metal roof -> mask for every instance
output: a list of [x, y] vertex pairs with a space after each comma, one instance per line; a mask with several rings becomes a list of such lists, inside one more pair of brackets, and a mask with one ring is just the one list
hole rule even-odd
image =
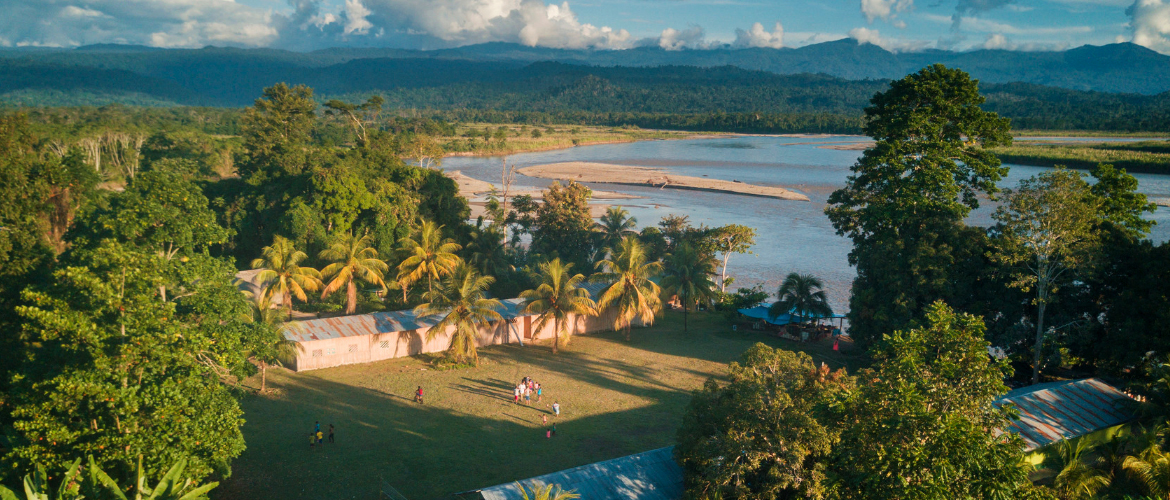
[[[524, 486], [555, 484], [567, 491], [572, 489], [584, 499], [593, 500], [677, 500], [683, 498], [683, 472], [673, 459], [672, 446], [578, 467], [519, 481]], [[479, 490], [484, 500], [519, 500], [524, 498], [513, 482]]]
[[[421, 318], [411, 310], [386, 312], [295, 321], [287, 323], [282, 333], [287, 340], [300, 342], [406, 331], [433, 326], [442, 318], [438, 315]], [[504, 320], [527, 316], [523, 311], [523, 299], [515, 298], [501, 301], [503, 307], [498, 310]], [[586, 282], [579, 287], [587, 290], [595, 299], [609, 283], [598, 283]]]
[[995, 401], [996, 405], [1013, 404], [1018, 408], [1021, 417], [1012, 423], [1008, 430], [1019, 434], [1027, 444], [1026, 451], [1031, 451], [1059, 441], [1084, 435], [1133, 420], [1136, 416], [1132, 398], [1124, 393], [1096, 378], [1038, 384], [1011, 391]]

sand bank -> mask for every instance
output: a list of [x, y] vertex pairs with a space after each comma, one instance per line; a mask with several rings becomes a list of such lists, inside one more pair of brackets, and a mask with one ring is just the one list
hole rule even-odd
[[528, 176], [555, 180], [645, 186], [650, 186], [662, 188], [710, 191], [802, 201], [809, 201], [807, 196], [784, 188], [753, 185], [740, 182], [669, 174], [662, 170], [653, 168], [584, 162], [566, 162], [522, 168], [517, 172]]
[[[494, 184], [467, 176], [459, 171], [445, 172], [451, 178], [456, 181], [460, 195], [468, 199], [472, 218], [476, 218], [486, 213], [487, 194], [491, 192]], [[614, 201], [639, 199], [643, 197], [624, 193], [594, 190], [589, 207], [592, 218], [600, 218], [611, 205], [615, 205]], [[528, 195], [538, 202], [542, 201], [543, 195], [542, 190], [534, 188], [514, 188], [509, 194], [509, 198], [513, 199], [517, 196]]]
[[1170, 207], [1170, 198], [1155, 198], [1151, 197], [1148, 201], [1154, 203], [1160, 206]]

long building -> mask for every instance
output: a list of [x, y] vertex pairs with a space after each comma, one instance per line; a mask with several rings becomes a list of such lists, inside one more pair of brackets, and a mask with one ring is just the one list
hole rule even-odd
[[[453, 326], [429, 339], [431, 327], [442, 318], [438, 316], [421, 317], [409, 310], [294, 321], [285, 325], [283, 336], [296, 344], [295, 358], [289, 367], [295, 372], [378, 361], [419, 354], [444, 351], [449, 347]], [[501, 320], [484, 325], [480, 329], [477, 340], [477, 347], [553, 339], [555, 327], [550, 320], [543, 328], [537, 328], [538, 316], [523, 312], [522, 299], [502, 300]], [[617, 312], [609, 309], [598, 316], [572, 316], [566, 329], [570, 335], [574, 335], [612, 330]], [[596, 297], [605, 285], [590, 284], [583, 287]]]

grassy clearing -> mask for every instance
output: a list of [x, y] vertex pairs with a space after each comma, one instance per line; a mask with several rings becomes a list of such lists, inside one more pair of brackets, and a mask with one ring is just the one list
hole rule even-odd
[[[789, 349], [801, 349], [834, 367], [856, 364], [859, 358], [832, 352], [830, 343], [800, 344], [749, 331], [734, 332], [720, 315], [691, 314], [689, 334], [682, 331], [682, 314], [670, 313], [652, 328], [633, 330], [633, 340], [627, 344], [617, 332], [574, 337], [566, 350], [554, 357], [546, 345], [496, 346], [481, 350], [481, 366], [471, 369], [436, 371], [418, 357], [294, 374], [281, 370], [268, 376], [275, 392], [245, 400], [247, 452], [234, 463], [234, 475], [212, 495], [218, 499], [282, 498], [297, 499], [376, 498], [380, 476], [412, 500], [444, 498], [453, 493], [498, 484], [672, 444], [690, 394], [712, 375], [723, 376], [726, 365], [757, 341]], [[546, 388], [544, 400], [529, 407], [511, 403], [511, 389], [523, 376], [532, 376]], [[306, 441], [314, 421], [337, 426], [338, 443], [311, 452]], [[546, 439], [541, 414], [554, 421], [549, 408], [555, 400], [563, 406], [556, 438]], [[414, 404], [411, 392], [420, 384], [425, 389], [426, 405]]]
[[1072, 130], [1012, 130], [1012, 135], [1016, 137], [1107, 137], [1162, 138], [1170, 136], [1170, 133], [1164, 132], [1146, 132], [1118, 131]]
[[[448, 153], [476, 155], [498, 155], [561, 149], [577, 146], [611, 143], [632, 142], [644, 140], [680, 139], [695, 136], [694, 132], [683, 132], [648, 130], [633, 128], [605, 127], [572, 125], [540, 126], [528, 126], [505, 124], [490, 124], [476, 123], [458, 126], [455, 136], [435, 138]], [[494, 136], [486, 141], [482, 136], [484, 129], [494, 134], [502, 127], [506, 137], [502, 140]], [[539, 131], [539, 137], [533, 137], [533, 131]]]
[[1131, 172], [1154, 173], [1161, 174], [1170, 173], [1170, 141], [1144, 141], [1143, 142], [1123, 144], [1109, 143], [1095, 143], [1071, 145], [1067, 144], [1054, 145], [1050, 144], [1021, 144], [995, 150], [998, 157], [1005, 163], [1051, 167], [1061, 165], [1076, 169], [1090, 169], [1100, 163], [1108, 163]]

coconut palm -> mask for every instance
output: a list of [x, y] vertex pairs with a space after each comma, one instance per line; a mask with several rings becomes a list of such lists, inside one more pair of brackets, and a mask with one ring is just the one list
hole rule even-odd
[[486, 323], [502, 319], [498, 311], [502, 306], [499, 300], [486, 297], [486, 291], [495, 279], [489, 276], [482, 276], [472, 267], [466, 264], [460, 264], [451, 274], [426, 295], [427, 302], [416, 307], [414, 311], [420, 317], [443, 314], [443, 318], [426, 332], [428, 342], [451, 327], [455, 327], [447, 353], [457, 362], [477, 362], [476, 340], [479, 326]]
[[591, 278], [595, 282], [611, 283], [601, 294], [597, 304], [599, 312], [613, 306], [618, 310], [614, 325], [615, 330], [624, 329], [626, 341], [630, 340], [630, 327], [634, 318], [638, 318], [644, 323], [652, 322], [656, 313], [661, 309], [660, 288], [650, 279], [661, 272], [662, 266], [657, 262], [647, 262], [647, 255], [642, 245], [635, 237], [623, 237], [618, 246], [610, 251], [608, 258], [597, 263], [597, 268], [602, 270]]
[[304, 252], [297, 250], [293, 242], [281, 236], [275, 236], [273, 243], [263, 248], [261, 257], [252, 261], [252, 269], [261, 269], [256, 278], [264, 287], [258, 299], [269, 305], [274, 297], [281, 297], [290, 320], [293, 311], [292, 302], [293, 296], [302, 301], [307, 301], [306, 292], [316, 292], [321, 288], [320, 272], [313, 268], [298, 265], [308, 257]]
[[581, 496], [573, 491], [563, 491], [559, 485], [545, 485], [533, 484], [530, 488], [526, 488], [519, 483], [516, 484], [517, 489], [521, 492], [523, 500], [572, 500], [579, 499]]
[[635, 231], [637, 219], [630, 216], [628, 211], [619, 206], [612, 206], [607, 209], [605, 213], [594, 226], [594, 230], [600, 235], [600, 248], [611, 248], [619, 243], [623, 237], [636, 235]]
[[1129, 477], [1145, 487], [1151, 497], [1162, 499], [1170, 499], [1170, 453], [1163, 451], [1160, 445], [1161, 436], [1165, 429], [1160, 427], [1139, 437], [1136, 441], [1148, 443], [1137, 455], [1125, 457], [1123, 467]]
[[319, 258], [332, 262], [321, 271], [323, 278], [332, 280], [322, 290], [322, 298], [344, 287], [346, 291], [347, 302], [345, 314], [352, 314], [356, 312], [357, 302], [357, 287], [356, 282], [360, 280], [369, 284], [381, 286], [385, 290], [384, 274], [388, 269], [388, 265], [378, 258], [377, 250], [371, 246], [371, 239], [368, 235], [359, 237], [352, 235], [347, 235], [334, 242], [331, 246], [319, 253]]
[[684, 242], [677, 247], [674, 252], [667, 256], [664, 274], [661, 284], [663, 290], [667, 296], [678, 296], [683, 306], [684, 314], [684, 333], [688, 328], [688, 320], [689, 310], [692, 305], [710, 304], [715, 295], [715, 284], [711, 279], [715, 272], [714, 262], [694, 249], [690, 244]]
[[438, 226], [430, 221], [424, 221], [416, 237], [404, 237], [399, 241], [400, 247], [408, 256], [398, 265], [398, 280], [402, 287], [405, 301], [408, 288], [418, 282], [425, 279], [427, 283], [427, 294], [433, 294], [437, 282], [450, 273], [462, 260], [453, 253], [463, 248], [451, 239], [444, 239], [442, 235], [442, 226]]
[[832, 316], [833, 312], [827, 301], [821, 280], [811, 275], [803, 275], [796, 273], [791, 273], [784, 279], [777, 292], [778, 301], [769, 308], [769, 316], [774, 317], [790, 313], [795, 314], [799, 319], [799, 323], [804, 323], [807, 319]]
[[1093, 498], [1097, 491], [1109, 486], [1110, 482], [1108, 474], [1093, 467], [1085, 461], [1082, 456], [1087, 450], [1086, 440], [1082, 439], [1061, 441], [1045, 458], [1044, 467], [1058, 472], [1051, 485], [1062, 500], [1077, 500]]
[[522, 292], [520, 297], [524, 299], [523, 307], [526, 312], [538, 314], [536, 329], [542, 329], [551, 320], [554, 324], [554, 337], [553, 354], [557, 352], [562, 332], [566, 334], [566, 343], [568, 338], [567, 324], [570, 315], [596, 315], [596, 304], [589, 296], [589, 292], [579, 286], [586, 278], [580, 274], [570, 274], [572, 263], [564, 263], [558, 258], [539, 265], [539, 284], [536, 288]]

